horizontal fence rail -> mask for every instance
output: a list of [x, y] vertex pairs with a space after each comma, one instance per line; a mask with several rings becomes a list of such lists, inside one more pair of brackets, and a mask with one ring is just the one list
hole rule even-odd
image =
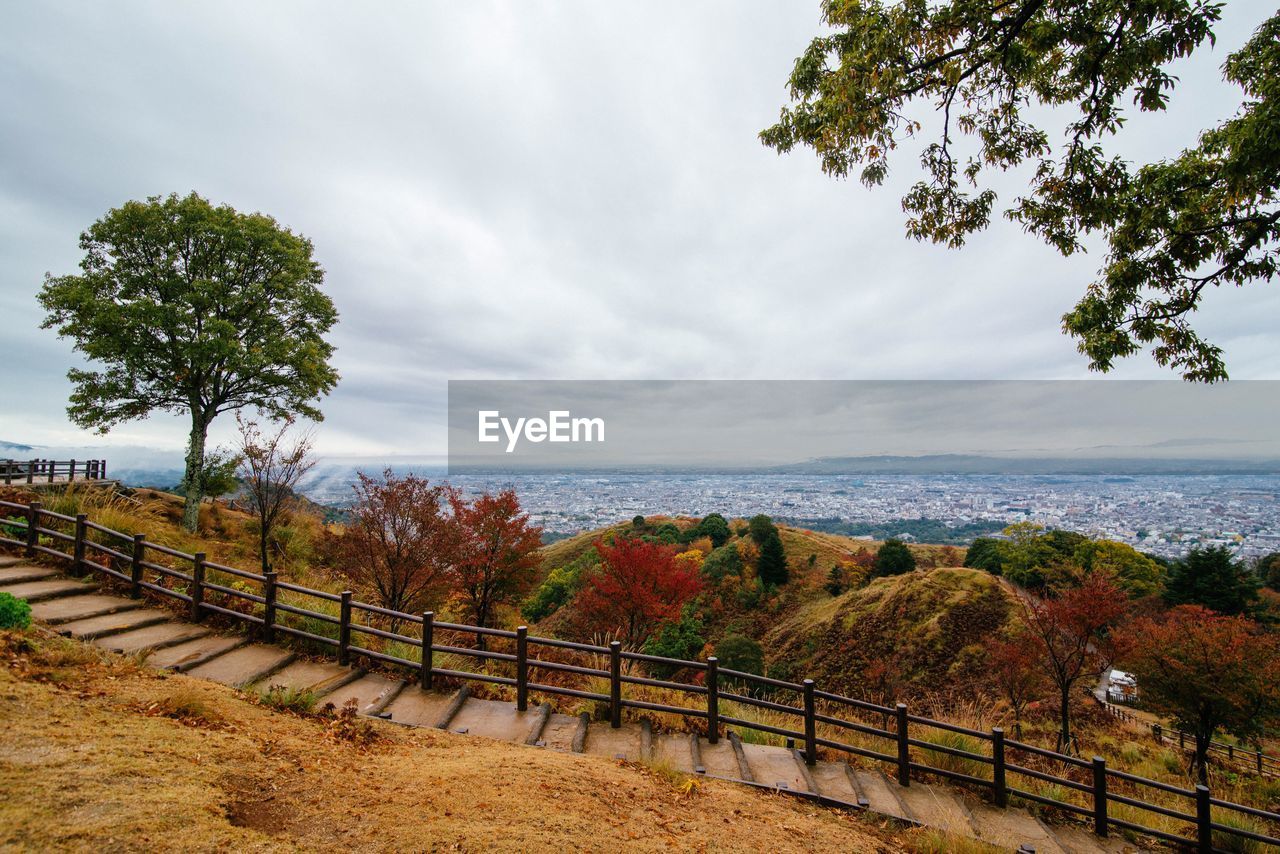
[[0, 479], [7, 485], [18, 483], [32, 484], [43, 483], [104, 480], [106, 476], [106, 460], [71, 460], [61, 461], [41, 459], [22, 461], [5, 459], [0, 461]]
[[[514, 689], [517, 708], [527, 710], [530, 692], [601, 703], [613, 727], [620, 727], [625, 708], [667, 714], [694, 721], [713, 744], [726, 725], [787, 740], [808, 765], [820, 759], [858, 757], [885, 765], [902, 787], [924, 774], [985, 791], [1000, 808], [1014, 800], [1043, 805], [1088, 823], [1099, 837], [1120, 830], [1201, 851], [1233, 850], [1251, 842], [1280, 846], [1280, 814], [1214, 798], [1207, 787], [1184, 788], [1111, 769], [1101, 756], [1086, 760], [1007, 738], [1001, 728], [982, 731], [911, 714], [906, 704], [882, 705], [819, 690], [812, 679], [792, 682], [722, 667], [714, 656], [697, 662], [624, 651], [618, 641], [600, 645], [531, 636], [523, 625], [513, 631], [437, 621], [432, 611], [412, 615], [356, 600], [352, 592], [331, 593], [280, 581], [274, 572], [260, 574], [209, 562], [205, 554], [189, 554], [94, 524], [85, 515], [69, 516], [45, 510], [39, 502], [24, 504], [0, 501], [0, 543], [69, 562], [72, 575], [99, 574], [139, 597], [147, 594], [175, 602], [197, 623], [212, 614], [249, 625], [267, 642], [286, 635], [347, 665], [356, 657], [412, 671], [425, 691], [441, 679], [477, 681]], [[626, 687], [659, 689], [684, 696], [687, 706], [629, 696]], [[1178, 822], [1181, 834], [1150, 827], [1137, 818], [1144, 815]], [[574, 687], [549, 681], [555, 673], [581, 679]], [[748, 710], [768, 712], [771, 722], [751, 719]], [[490, 670], [460, 670], [465, 658]]]

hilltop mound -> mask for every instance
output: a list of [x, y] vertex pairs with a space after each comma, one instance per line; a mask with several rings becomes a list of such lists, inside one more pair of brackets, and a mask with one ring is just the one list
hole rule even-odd
[[1013, 596], [994, 576], [976, 569], [938, 568], [877, 579], [862, 588], [807, 605], [779, 622], [766, 634], [763, 644], [769, 655], [771, 675], [790, 679], [806, 677], [817, 679], [825, 690], [863, 697], [888, 698], [948, 691], [968, 693], [982, 680], [981, 644], [1000, 629], [1017, 613]]

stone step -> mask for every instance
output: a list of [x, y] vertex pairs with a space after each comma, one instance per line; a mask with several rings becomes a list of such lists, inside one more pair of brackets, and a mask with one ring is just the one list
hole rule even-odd
[[11, 585], [29, 581], [41, 580], [58, 577], [60, 573], [54, 569], [22, 563], [13, 558], [14, 562], [7, 564], [0, 564], [0, 586]]
[[913, 781], [910, 786], [899, 786], [897, 793], [918, 822], [962, 836], [972, 836], [973, 832], [968, 812], [954, 790], [935, 785]]
[[792, 749], [771, 745], [746, 744], [742, 747], [755, 782], [767, 786], [803, 792], [810, 791], [798, 766]]
[[572, 751], [574, 737], [578, 724], [578, 717], [553, 712], [541, 734], [541, 744], [546, 748], [568, 752]]
[[653, 736], [653, 762], [660, 765], [685, 773], [693, 773], [694, 769], [688, 734], [683, 733], [661, 733]]
[[810, 767], [810, 773], [815, 782], [818, 793], [825, 797], [851, 804], [858, 804], [858, 795], [852, 786], [850, 778], [846, 771], [846, 765], [842, 762], [833, 762], [821, 761]]
[[52, 599], [32, 604], [32, 618], [45, 624], [54, 625], [141, 608], [145, 603], [116, 596], [90, 593], [86, 594]]
[[[1118, 854], [1140, 850], [1126, 842], [1119, 831], [1113, 829], [1111, 835], [1104, 839], [1097, 836], [1090, 831], [1077, 825], [1050, 825], [1035, 818], [1039, 825], [1051, 835], [1060, 849], [1068, 854]], [[1011, 811], [1021, 815], [1030, 815], [1021, 810]]]
[[124, 654], [132, 654], [175, 646], [208, 635], [210, 630], [201, 626], [174, 622], [166, 622], [107, 636], [101, 636], [94, 640], [95, 645], [113, 652]]
[[[349, 700], [355, 699], [358, 711], [363, 711], [391, 692], [399, 689], [400, 681], [374, 674], [367, 674], [336, 689], [323, 698], [325, 704], [331, 704], [337, 709], [342, 709]], [[429, 696], [436, 696], [428, 692]]]
[[7, 567], [22, 564], [24, 563], [24, 559], [20, 557], [4, 555], [0, 555], [0, 567]]
[[[737, 755], [728, 737], [718, 739], [717, 743], [712, 746], [705, 737], [698, 737], [698, 751], [704, 773], [709, 775], [731, 779], [741, 779], [742, 775]], [[687, 753], [689, 746], [689, 735], [683, 735]]]
[[296, 660], [282, 669], [255, 683], [252, 687], [256, 690], [264, 692], [276, 686], [296, 692], [311, 691], [319, 698], [338, 686], [344, 680], [353, 681], [363, 675], [362, 671], [343, 666], [331, 661]]
[[186, 671], [189, 675], [237, 687], [253, 683], [271, 674], [292, 662], [296, 656], [273, 646], [261, 644], [249, 644], [231, 650]]
[[120, 612], [63, 623], [56, 628], [59, 634], [82, 640], [90, 641], [99, 638], [172, 621], [172, 614], [167, 611], [152, 609], [132, 609]]
[[[431, 691], [423, 691], [414, 685], [400, 691], [398, 695], [381, 710], [383, 715], [390, 715], [387, 719], [400, 724], [427, 728], [436, 726], [452, 701], [452, 695]], [[363, 708], [370, 704], [364, 704]]]
[[537, 716], [536, 710], [518, 711], [513, 702], [508, 702], [470, 698], [458, 711], [448, 725], [450, 731], [496, 739], [523, 743], [532, 723]]
[[0, 591], [7, 592], [16, 597], [34, 603], [60, 597], [79, 595], [94, 592], [97, 588], [96, 584], [83, 582], [62, 578], [54, 578], [0, 586]]
[[899, 787], [896, 782], [890, 780], [879, 771], [853, 767], [852, 771], [859, 791], [868, 799], [868, 809], [881, 814], [913, 822], [917, 820], [898, 795]]
[[150, 666], [184, 671], [205, 661], [248, 643], [248, 639], [243, 637], [216, 635], [207, 635], [200, 638], [171, 646], [152, 650], [145, 662]]
[[608, 722], [594, 721], [589, 724], [583, 753], [607, 757], [615, 759], [620, 758], [637, 763], [641, 758], [639, 729], [631, 727], [612, 728]]
[[970, 799], [966, 803], [971, 816], [972, 835], [985, 842], [1010, 850], [1016, 850], [1024, 844], [1032, 846], [1038, 854], [1064, 854], [1064, 850], [1053, 835], [1033, 816], [1021, 810], [1014, 809], [1004, 810]]

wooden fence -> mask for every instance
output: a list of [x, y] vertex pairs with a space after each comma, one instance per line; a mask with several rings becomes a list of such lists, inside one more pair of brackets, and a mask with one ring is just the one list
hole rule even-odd
[[81, 480], [106, 480], [106, 460], [73, 460], [61, 461], [40, 459], [21, 461], [8, 459], [0, 461], [0, 477], [7, 486], [13, 483], [52, 483], [56, 481], [75, 481], [78, 475]]
[[[1211, 759], [1224, 761], [1236, 769], [1270, 777], [1280, 776], [1280, 759], [1264, 753], [1258, 748], [1250, 749], [1245, 746], [1211, 740], [1208, 749]], [[1174, 746], [1188, 755], [1195, 752], [1195, 734], [1175, 728], [1166, 728], [1157, 723], [1153, 724], [1141, 718], [1128, 709], [1109, 702], [1099, 700], [1100, 705], [1109, 715], [1118, 720], [1148, 726], [1156, 742], [1161, 745]]]
[[[330, 593], [280, 581], [274, 572], [259, 574], [210, 562], [203, 553], [191, 555], [92, 523], [84, 514], [73, 517], [44, 510], [38, 501], [27, 505], [0, 501], [0, 544], [23, 548], [28, 556], [44, 555], [68, 561], [73, 575], [97, 574], [126, 587], [135, 598], [146, 594], [177, 601], [197, 623], [211, 613], [249, 625], [268, 643], [280, 635], [299, 639], [347, 664], [357, 657], [413, 671], [424, 689], [440, 678], [486, 682], [514, 689], [518, 709], [527, 710], [530, 693], [585, 699], [606, 706], [612, 727], [621, 727], [624, 708], [691, 718], [715, 744], [723, 727], [765, 733], [802, 744], [804, 762], [814, 764], [822, 751], [837, 758], [854, 756], [887, 766], [899, 785], [910, 786], [913, 776], [930, 775], [981, 790], [1002, 808], [1014, 797], [1086, 821], [1099, 837], [1118, 830], [1201, 851], [1236, 850], [1249, 842], [1280, 846], [1280, 814], [1215, 798], [1207, 787], [1183, 788], [1110, 768], [1102, 756], [1083, 759], [1007, 738], [1001, 728], [982, 731], [911, 714], [907, 704], [880, 705], [820, 690], [811, 678], [795, 683], [721, 667], [714, 656], [697, 662], [624, 651], [617, 640], [604, 646], [531, 636], [523, 625], [513, 631], [437, 621], [432, 612], [406, 614], [355, 600], [352, 592]], [[686, 706], [652, 702], [625, 696], [627, 685], [665, 689], [688, 699]], [[436, 654], [474, 660], [500, 673], [437, 667]], [[1133, 809], [1179, 823], [1182, 834], [1154, 828], [1133, 819]], [[770, 711], [772, 724], [725, 713], [725, 703]], [[441, 642], [443, 633], [464, 639], [485, 637], [504, 649], [482, 649]], [[982, 753], [928, 740], [930, 733], [964, 737]], [[701, 675], [700, 684], [657, 677], [670, 671]], [[543, 681], [552, 672], [578, 679], [575, 687]], [[579, 653], [587, 664], [564, 661], [565, 652]], [[1031, 792], [1027, 781], [1049, 784], [1049, 788]], [[1251, 822], [1266, 832], [1239, 826]], [[420, 660], [402, 657], [411, 650]]]

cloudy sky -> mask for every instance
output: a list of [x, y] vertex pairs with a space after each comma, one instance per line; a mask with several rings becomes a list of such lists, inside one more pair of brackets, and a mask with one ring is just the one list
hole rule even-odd
[[[1086, 377], [1085, 363], [1058, 325], [1100, 263], [1098, 254], [1065, 259], [1002, 221], [957, 252], [905, 239], [898, 198], [918, 174], [912, 154], [904, 150], [887, 185], [877, 191], [823, 176], [807, 150], [780, 157], [755, 139], [784, 103], [790, 65], [818, 27], [818, 1], [581, 3], [6, 3], [0, 11], [0, 353], [4, 366], [0, 440], [67, 445], [93, 441], [65, 420], [66, 368], [78, 363], [68, 342], [38, 328], [42, 317], [34, 298], [45, 274], [75, 270], [78, 232], [123, 200], [194, 190], [216, 202], [268, 213], [312, 239], [342, 318], [333, 335], [342, 382], [326, 402], [317, 444], [328, 454], [443, 452], [447, 379], [1049, 379]], [[1264, 3], [1230, 2], [1215, 46], [1174, 69], [1183, 79], [1168, 115], [1134, 118], [1120, 145], [1134, 159], [1174, 154], [1239, 103], [1217, 68], [1271, 10]], [[1210, 295], [1198, 323], [1224, 349], [1233, 379], [1280, 378], [1280, 294], [1273, 285]], [[159, 417], [117, 429], [109, 442], [178, 447], [186, 436], [183, 421]], [[1116, 372], [1129, 379], [1166, 376], [1144, 356]], [[1020, 176], [1009, 176], [1002, 197], [1011, 198]]]

